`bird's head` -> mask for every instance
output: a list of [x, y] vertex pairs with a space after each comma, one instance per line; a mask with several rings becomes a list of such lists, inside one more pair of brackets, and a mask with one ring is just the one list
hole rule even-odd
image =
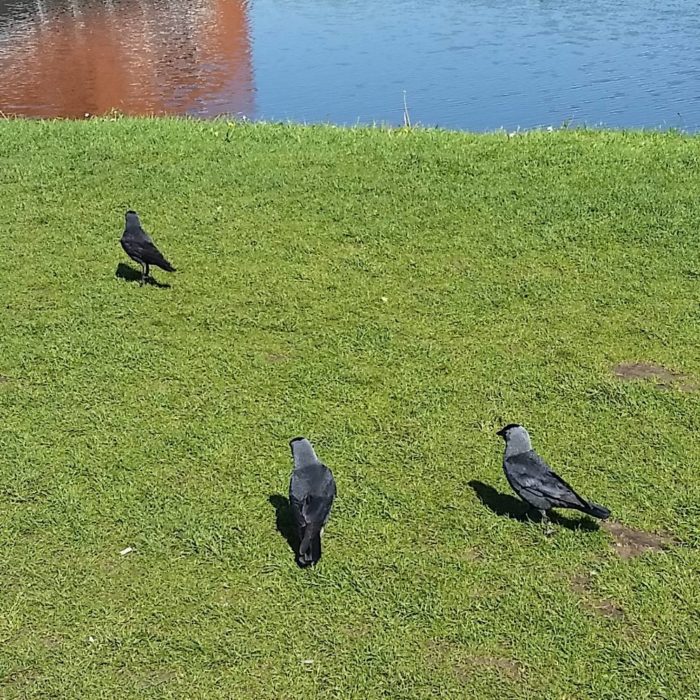
[[523, 426], [519, 424], [512, 423], [505, 426], [495, 434], [502, 436], [507, 443], [511, 438], [521, 436], [529, 437], [527, 430]]
[[139, 222], [138, 213], [131, 209], [126, 211], [125, 218], [127, 224], [131, 223], [138, 224]]
[[289, 442], [295, 466], [295, 468], [299, 468], [318, 463], [318, 459], [312, 446], [308, 439], [301, 437], [296, 437]]
[[496, 433], [503, 437], [506, 444], [506, 451], [515, 454], [528, 451], [532, 449], [529, 433], [522, 425], [513, 423], [505, 426]]

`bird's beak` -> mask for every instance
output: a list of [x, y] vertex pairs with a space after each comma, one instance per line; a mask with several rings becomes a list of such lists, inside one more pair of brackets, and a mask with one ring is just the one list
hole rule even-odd
[[503, 428], [496, 432], [496, 434], [502, 437], [505, 435], [505, 429]]

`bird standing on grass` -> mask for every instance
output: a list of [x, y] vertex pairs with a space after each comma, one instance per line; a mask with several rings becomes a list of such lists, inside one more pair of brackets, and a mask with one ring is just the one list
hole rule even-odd
[[503, 461], [503, 468], [508, 482], [517, 495], [526, 503], [539, 511], [547, 534], [551, 532], [546, 511], [554, 507], [575, 509], [597, 518], [604, 519], [609, 517], [610, 511], [604, 507], [587, 501], [577, 494], [570, 485], [560, 478], [532, 448], [530, 437], [526, 429], [519, 424], [509, 424], [497, 432], [505, 439], [505, 449]]
[[324, 526], [328, 520], [333, 502], [336, 495], [336, 486], [331, 470], [319, 461], [310, 442], [301, 436], [290, 441], [290, 445], [294, 462], [294, 467], [291, 477], [289, 491], [290, 506], [297, 526], [300, 543], [297, 560], [300, 566], [315, 565], [321, 557], [321, 538]]
[[177, 271], [162, 254], [153, 243], [150, 237], [141, 226], [139, 218], [135, 211], [129, 209], [125, 216], [125, 228], [120, 243], [128, 256], [141, 265], [142, 269], [141, 286], [149, 279], [149, 266], [153, 265], [169, 272]]

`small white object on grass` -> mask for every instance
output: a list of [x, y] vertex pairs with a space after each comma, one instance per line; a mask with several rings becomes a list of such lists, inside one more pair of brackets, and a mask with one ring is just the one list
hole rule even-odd
[[120, 551], [120, 555], [124, 556], [134, 551], [132, 547], [128, 547]]

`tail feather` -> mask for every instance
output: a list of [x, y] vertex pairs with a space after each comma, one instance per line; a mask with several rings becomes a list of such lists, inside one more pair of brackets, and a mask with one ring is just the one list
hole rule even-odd
[[581, 510], [586, 513], [594, 517], [601, 519], [607, 519], [610, 515], [610, 511], [603, 506], [591, 502], [586, 504], [587, 508]]
[[146, 261], [149, 263], [169, 272], [177, 271], [168, 260], [164, 257], [161, 252], [157, 250], [151, 255], [151, 259]]
[[321, 529], [322, 527], [320, 523], [311, 523], [306, 526], [303, 537], [300, 544], [299, 551], [299, 563], [305, 566], [314, 565], [321, 559]]
[[172, 265], [158, 249], [152, 244], [145, 246], [141, 256], [144, 262], [158, 267], [166, 271], [171, 272], [177, 271]]

